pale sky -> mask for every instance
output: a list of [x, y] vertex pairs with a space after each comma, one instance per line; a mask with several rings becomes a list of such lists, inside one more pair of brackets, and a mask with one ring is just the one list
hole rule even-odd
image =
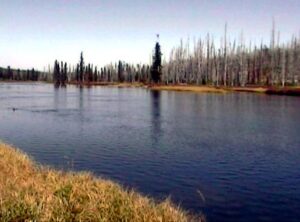
[[53, 65], [55, 59], [61, 60], [74, 64], [78, 62], [80, 51], [84, 52], [85, 61], [100, 65], [122, 60], [134, 63], [149, 63], [149, 58], [155, 43], [157, 33], [159, 33], [163, 52], [167, 57], [171, 48], [179, 44], [180, 38], [204, 37], [209, 31], [218, 43], [224, 31], [224, 23], [228, 22], [228, 30], [230, 38], [238, 37], [242, 30], [247, 41], [259, 41], [263, 38], [267, 42], [270, 37], [273, 16], [277, 27], [281, 32], [281, 41], [287, 41], [294, 34], [298, 34], [300, 29], [300, 0], [294, 0], [171, 0], [81, 0], [0, 0], [0, 66], [4, 67], [8, 66], [22, 68], [30, 68], [34, 67], [41, 70], [49, 64]]

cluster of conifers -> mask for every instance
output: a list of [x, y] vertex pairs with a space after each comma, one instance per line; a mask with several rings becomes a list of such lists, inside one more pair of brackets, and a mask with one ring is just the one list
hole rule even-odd
[[66, 86], [67, 78], [68, 80], [67, 75], [68, 72], [67, 67], [67, 63], [62, 62], [60, 63], [56, 60], [54, 64], [53, 76], [53, 80], [55, 84], [55, 86], [59, 87], [60, 86]]
[[67, 63], [61, 62], [61, 66], [58, 61], [55, 61], [53, 75], [53, 79], [56, 86], [65, 86], [66, 81], [72, 82], [76, 82], [79, 84], [85, 83], [100, 82], [141, 82], [146, 83], [151, 82], [156, 83], [161, 82], [162, 69], [161, 52], [160, 45], [157, 41], [153, 55], [153, 63], [151, 66], [147, 65], [141, 65], [139, 64], [135, 66], [120, 61], [114, 65], [112, 64], [102, 67], [99, 71], [96, 65], [95, 67], [91, 64], [85, 65], [83, 56], [83, 52], [81, 52], [79, 63], [71, 69], [71, 67], [68, 68]]
[[6, 80], [25, 81], [37, 81], [39, 78], [40, 72], [36, 71], [33, 69], [29, 70], [11, 69], [11, 67], [9, 66], [5, 69], [0, 67], [0, 80]]

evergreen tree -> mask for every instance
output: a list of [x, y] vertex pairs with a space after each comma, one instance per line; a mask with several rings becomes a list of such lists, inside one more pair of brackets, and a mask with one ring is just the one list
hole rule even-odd
[[13, 79], [13, 73], [9, 65], [7, 68], [7, 78], [9, 79]]
[[93, 68], [91, 64], [88, 64], [87, 70], [87, 74], [88, 82], [92, 82], [93, 80]]
[[3, 79], [3, 72], [1, 67], [0, 70], [0, 79]]
[[104, 77], [104, 68], [101, 67], [100, 72], [100, 81], [103, 81]]
[[118, 80], [119, 82], [123, 82], [124, 81], [123, 76], [123, 65], [121, 61], [119, 61], [118, 66]]
[[61, 80], [61, 84], [62, 86], [66, 86], [67, 78], [67, 63], [65, 62], [62, 69]]
[[97, 66], [95, 66], [94, 74], [93, 81], [97, 82], [98, 80], [98, 73]]
[[60, 66], [58, 61], [56, 59], [55, 61], [54, 67], [53, 78], [54, 82], [56, 87], [59, 87], [60, 83]]
[[[162, 69], [162, 62], [161, 58], [162, 54], [161, 51], [161, 47], [158, 41], [157, 41], [155, 46], [153, 58], [153, 63], [151, 69], [151, 78], [152, 82], [157, 83], [161, 81]], [[159, 37], [158, 34], [157, 37]]]
[[32, 81], [36, 81], [35, 72], [34, 68], [32, 68], [31, 73], [30, 81], [31, 80]]
[[27, 69], [26, 74], [26, 80], [29, 80], [30, 78], [30, 71], [31, 70]]
[[84, 63], [83, 52], [81, 52], [80, 56], [79, 71], [80, 82], [83, 82], [84, 70]]
[[80, 80], [80, 76], [79, 69], [80, 71], [79, 65], [78, 63], [76, 66], [76, 81], [79, 82]]
[[21, 80], [21, 70], [19, 69], [17, 69], [17, 73], [16, 80]]

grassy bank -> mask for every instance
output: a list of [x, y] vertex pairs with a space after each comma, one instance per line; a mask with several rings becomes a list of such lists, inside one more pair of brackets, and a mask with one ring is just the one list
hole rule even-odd
[[201, 86], [177, 85], [155, 85], [153, 86], [149, 86], [150, 89], [154, 90], [158, 90], [175, 91], [184, 91], [188, 92], [205, 93], [225, 93], [228, 91], [220, 88], [207, 86]]
[[[221, 87], [207, 86], [187, 85], [181, 84], [183, 85], [155, 85], [139, 83], [140, 82], [132, 83], [122, 83], [100, 82], [91, 82], [89, 83], [83, 83], [82, 86], [103, 86], [123, 88], [140, 87], [149, 89], [153, 90], [174, 91], [190, 92], [201, 93], [219, 93], [238, 92], [259, 93], [273, 95], [279, 95], [300, 96], [300, 87], [295, 87], [291, 86], [285, 87], [273, 87], [257, 86], [235, 87]], [[77, 82], [72, 82], [69, 84], [77, 85]]]
[[[300, 96], [300, 86], [290, 86], [284, 87], [276, 86], [270, 87], [264, 86], [260, 86], [252, 85], [254, 86], [236, 87], [226, 87], [222, 86], [222, 87], [209, 86], [187, 85], [183, 84], [179, 85], [162, 85], [158, 84], [156, 85], [146, 84], [139, 82], [128, 83], [126, 82], [122, 83], [114, 82], [84, 82], [79, 85], [84, 87], [99, 86], [107, 87], [128, 88], [144, 88], [152, 90], [173, 91], [189, 92], [202, 93], [220, 93], [239, 92], [256, 93], [272, 95]], [[78, 85], [76, 81], [72, 81], [67, 84], [74, 85]], [[12, 80], [14, 81], [0, 81], [3, 82], [24, 82], [22, 81], [18, 81]], [[29, 82], [31, 81], [26, 81]]]
[[145, 197], [133, 191], [125, 189], [113, 182], [96, 177], [88, 173], [63, 172], [40, 166], [35, 163], [27, 156], [18, 150], [9, 146], [4, 144], [0, 144], [0, 221], [4, 222], [9, 221], [114, 221], [134, 221], [203, 221], [200, 217], [196, 218], [191, 216], [186, 212], [172, 204], [168, 199], [162, 202], [157, 202], [150, 198]]
[[236, 87], [225, 87], [203, 86], [181, 85], [156, 85], [152, 86], [147, 87], [154, 90], [159, 90], [180, 91], [186, 91], [202, 93], [219, 93], [238, 92], [259, 93], [267, 94], [272, 95], [281, 95], [296, 96], [300, 96], [300, 87], [291, 87], [293, 86], [285, 87], [266, 87], [258, 86]]
[[[107, 82], [88, 82], [90, 83], [85, 82], [87, 83], [82, 83], [81, 86], [106, 86], [110, 87], [127, 88], [131, 88], [138, 87], [145, 88], [153, 90], [175, 91], [177, 91], [196, 92], [201, 93], [225, 93], [229, 91], [227, 90], [216, 87], [210, 86], [204, 86], [184, 85], [154, 85], [141, 83], [137, 82], [131, 83], [127, 83]], [[77, 82], [71, 82], [68, 84], [74, 85], [78, 85]]]
[[267, 89], [266, 87], [254, 86], [256, 87], [224, 87], [223, 89], [228, 91], [237, 92], [242, 92], [257, 93], [266, 93]]

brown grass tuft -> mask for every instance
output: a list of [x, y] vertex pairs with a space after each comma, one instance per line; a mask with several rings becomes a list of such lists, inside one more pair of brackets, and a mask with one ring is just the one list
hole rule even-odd
[[204, 220], [202, 216], [196, 217], [189, 214], [173, 204], [168, 200], [159, 203], [150, 198], [144, 197], [134, 191], [124, 189], [119, 185], [108, 180], [101, 179], [94, 176], [89, 173], [79, 172], [79, 173], [59, 171], [37, 165], [27, 156], [18, 150], [9, 146], [4, 144], [0, 144], [0, 220], [4, 222], [13, 221], [110, 221], [114, 222], [119, 221], [137, 222], [144, 221], [159, 222], [200, 221]]

